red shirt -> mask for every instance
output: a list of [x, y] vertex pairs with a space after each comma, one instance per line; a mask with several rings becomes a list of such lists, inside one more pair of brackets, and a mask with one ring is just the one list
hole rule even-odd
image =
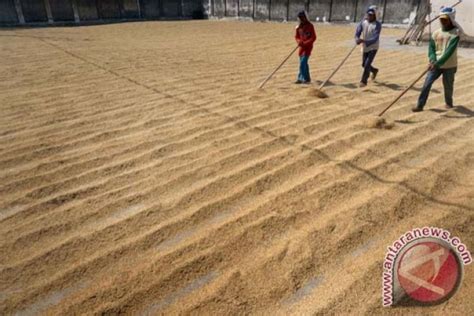
[[313, 44], [316, 40], [317, 36], [313, 24], [309, 22], [300, 25], [296, 29], [296, 33], [295, 37], [296, 41], [300, 44], [299, 56], [310, 56], [313, 48]]

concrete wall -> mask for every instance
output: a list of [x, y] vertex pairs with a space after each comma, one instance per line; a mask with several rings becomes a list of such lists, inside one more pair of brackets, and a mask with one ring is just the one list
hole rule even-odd
[[202, 8], [202, 3], [201, 1], [189, 0], [183, 0], [182, 5], [183, 3], [182, 12], [183, 17], [188, 17], [188, 18], [192, 17], [195, 12], [201, 10]]
[[290, 0], [289, 11], [289, 20], [296, 21], [297, 19], [297, 15], [299, 11], [306, 10], [308, 9], [307, 6], [308, 1], [304, 0], [292, 0], [291, 2]]
[[97, 6], [96, 8], [96, 0], [76, 0], [76, 2], [78, 10], [78, 14], [81, 21], [89, 21], [96, 20], [99, 18]]
[[120, 9], [119, 4], [117, 0], [97, 0], [98, 6], [99, 17], [102, 19], [116, 19], [121, 17], [120, 14]]
[[159, 2], [155, 0], [142, 0], [140, 1], [141, 5], [142, 15], [147, 17], [150, 18], [158, 18], [160, 15], [160, 9]]
[[270, 17], [270, 1], [272, 0], [255, 0], [255, 11], [254, 18], [257, 19], [262, 20], [269, 19]]
[[227, 0], [226, 3], [226, 15], [230, 17], [234, 17], [238, 16], [238, 14], [239, 0]]
[[179, 17], [181, 14], [181, 1], [173, 0], [161, 0], [162, 10], [162, 15], [163, 17], [172, 18]]
[[407, 24], [415, 17], [419, 2], [419, 0], [403, 0], [391, 1], [387, 0], [385, 10], [384, 23], [403, 23]]
[[309, 4], [309, 8], [308, 12], [309, 16], [312, 21], [321, 22], [325, 22], [330, 20], [331, 10], [331, 6], [332, 0], [312, 0]]
[[288, 5], [288, 0], [272, 0], [271, 4], [270, 13], [270, 17], [272, 20], [279, 21], [287, 20], [288, 8], [287, 3]]
[[54, 21], [73, 21], [74, 19], [74, 14], [71, 0], [49, 0], [50, 5], [52, 14]]
[[347, 0], [339, 0], [337, 1], [333, 1], [332, 8], [332, 12], [331, 21], [338, 22], [353, 22], [355, 17], [357, 5], [357, 1]]
[[18, 21], [17, 11], [16, 10], [14, 0], [3, 0], [5, 1], [0, 1], [0, 23], [14, 23]]
[[378, 19], [382, 21], [384, 17], [383, 18], [384, 12], [384, 0], [359, 0], [358, 2], [356, 15], [355, 16], [355, 20], [358, 21], [362, 19], [365, 15], [366, 10], [367, 11], [368, 7], [372, 5], [376, 5], [377, 7], [377, 15]]
[[[456, 20], [461, 26], [467, 35], [474, 37], [474, 1], [470, 0], [466, 0], [456, 7], [457, 12], [456, 13]], [[449, 6], [453, 4], [458, 1], [436, 0], [432, 0], [432, 17], [435, 17], [438, 13], [442, 5], [443, 6]], [[439, 26], [439, 22], [434, 22], [433, 29]]]
[[[209, 0], [214, 10], [210, 14], [217, 17], [231, 17], [240, 16], [251, 17], [257, 20], [267, 20], [282, 21], [284, 20], [295, 21], [298, 11], [306, 9], [312, 21], [344, 22], [351, 23], [360, 21], [363, 17], [367, 9], [371, 5], [376, 5], [378, 8], [378, 19], [386, 23], [403, 24], [408, 24], [416, 13], [420, 2], [428, 0], [239, 0]], [[236, 11], [240, 3], [240, 15]]]
[[[79, 23], [84, 22], [143, 18], [144, 19], [171, 18], [202, 18], [208, 16], [210, 5], [210, 0], [0, 0], [0, 24], [8, 25], [17, 24], [43, 24], [59, 22]], [[234, 16], [238, 16], [239, 0], [226, 0], [230, 2], [230, 13]], [[223, 10], [225, 4], [224, 0], [216, 0], [218, 8], [220, 4]], [[224, 16], [224, 10], [220, 16]], [[252, 0], [247, 0], [252, 4]], [[250, 15], [254, 12], [251, 10]]]
[[225, 0], [210, 0], [213, 1], [213, 14], [218, 17], [224, 17], [226, 14], [226, 5]]
[[254, 1], [252, 0], [240, 0], [240, 8], [239, 15], [242, 17], [252, 17], [253, 13], [253, 5]]
[[136, 0], [122, 0], [121, 5], [122, 3], [121, 10], [121, 14], [122, 18], [129, 18], [131, 19], [140, 17], [139, 16], [138, 6]]
[[[216, 17], [249, 17], [258, 20], [295, 21], [298, 11], [306, 9], [312, 21], [353, 22], [359, 21], [370, 4], [379, 5], [379, 19], [386, 23], [408, 24], [415, 15], [420, 2], [425, 0], [0, 0], [0, 24], [47, 23], [66, 21], [79, 23], [85, 21], [144, 18], [145, 19], [195, 17], [199, 17], [199, 10], [204, 18], [208, 13]], [[461, 6], [473, 6], [473, 1], [465, 1]], [[465, 21], [473, 19], [472, 8], [470, 15], [466, 14]], [[442, 0], [432, 0], [436, 2], [442, 2]]]
[[48, 20], [47, 13], [44, 5], [44, 1], [40, 0], [22, 0], [21, 3], [21, 8], [26, 22], [47, 22]]

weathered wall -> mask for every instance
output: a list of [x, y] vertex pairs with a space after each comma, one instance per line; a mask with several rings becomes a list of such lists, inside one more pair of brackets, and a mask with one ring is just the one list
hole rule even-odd
[[131, 18], [131, 19], [140, 17], [139, 16], [137, 1], [135, 0], [122, 0], [121, 4], [122, 4], [121, 10], [121, 14], [122, 18]]
[[[169, 18], [202, 18], [207, 16], [210, 5], [209, 0], [0, 0], [0, 24], [47, 23], [63, 22], [78, 23], [82, 22], [106, 20], [133, 19], [142, 18], [146, 19]], [[236, 17], [238, 14], [238, 0], [226, 0], [232, 2], [230, 6], [230, 13]], [[222, 6], [222, 12], [221, 16], [224, 16], [224, 0], [216, 0], [216, 7]], [[251, 16], [254, 10], [251, 10], [247, 15]], [[19, 8], [14, 4], [19, 3]], [[252, 4], [252, 0], [247, 0]]]
[[225, 0], [212, 0], [213, 2], [213, 14], [218, 17], [224, 17], [226, 12], [225, 4]]
[[21, 6], [24, 17], [26, 22], [47, 22], [48, 20], [45, 7], [44, 6], [44, 2], [40, 0], [22, 0], [21, 2]]
[[71, 0], [49, 0], [52, 14], [54, 20], [57, 21], [73, 21], [74, 19], [74, 15]]
[[182, 13], [183, 17], [187, 17], [189, 18], [193, 16], [193, 13], [194, 15], [196, 11], [202, 10], [202, 1], [190, 0], [183, 0], [183, 4]]
[[384, 11], [384, 0], [359, 0], [358, 2], [356, 15], [355, 16], [356, 21], [360, 20], [364, 17], [365, 13], [370, 5], [376, 5], [377, 7], [377, 12], [378, 18], [379, 20], [383, 20]]
[[289, 11], [289, 15], [288, 19], [296, 21], [298, 12], [303, 10], [307, 10], [307, 1], [305, 0], [292, 0], [291, 2], [290, 0]]
[[0, 1], [0, 23], [14, 23], [18, 21], [17, 13], [15, 7], [14, 0], [7, 0], [3, 1]]
[[270, 15], [269, 16], [270, 5], [270, 1], [272, 0], [255, 0], [255, 13], [254, 18], [257, 19], [269, 19]]
[[[65, 21], [74, 22], [101, 20], [126, 19], [145, 18], [143, 19], [205, 17], [208, 13], [216, 17], [248, 17], [258, 20], [295, 21], [299, 10], [306, 9], [312, 21], [353, 22], [359, 21], [370, 4], [376, 4], [379, 9], [379, 19], [386, 23], [408, 23], [415, 14], [420, 2], [426, 0], [0, 0], [0, 23], [6, 24], [17, 23], [37, 23], [60, 22]], [[472, 6], [473, 4], [466, 1], [461, 6]], [[15, 6], [15, 2], [20, 3], [20, 10]], [[471, 14], [464, 19], [473, 19]], [[441, 0], [432, 0], [436, 2], [444, 2]]]
[[232, 17], [238, 16], [238, 12], [239, 0], [227, 0], [226, 9], [226, 15], [230, 17], [234, 16]]
[[241, 0], [240, 3], [240, 10], [239, 15], [242, 17], [252, 17], [253, 13], [253, 0]]
[[76, 5], [77, 3], [79, 17], [81, 21], [87, 21], [96, 20], [99, 18], [97, 6], [96, 8], [96, 0], [76, 0]]
[[348, 0], [340, 0], [336, 1], [333, 1], [332, 8], [332, 12], [331, 21], [338, 22], [353, 22], [354, 20], [356, 9], [357, 3], [356, 1]]
[[287, 4], [288, 0], [272, 0], [270, 16], [272, 20], [281, 21], [285, 20], [287, 19], [288, 9]]
[[[456, 15], [456, 20], [461, 26], [467, 35], [474, 37], [474, 1], [470, 0], [466, 0], [456, 7], [457, 12]], [[432, 0], [432, 8], [433, 12], [432, 16], [434, 17], [439, 11], [442, 6], [450, 6], [457, 1], [437, 0]], [[438, 27], [439, 23], [435, 22], [435, 27]]]
[[367, 9], [370, 5], [376, 5], [378, 8], [378, 14], [379, 20], [387, 23], [404, 24], [408, 24], [411, 18], [413, 18], [417, 10], [419, 3], [427, 0], [240, 0], [240, 15], [236, 12], [239, 2], [238, 0], [209, 0], [214, 10], [210, 14], [217, 17], [231, 17], [240, 16], [251, 17], [258, 20], [272, 20], [279, 21], [288, 20], [295, 21], [299, 10], [307, 10], [312, 21], [350, 22], [356, 22], [362, 19]]
[[330, 20], [331, 10], [331, 6], [332, 0], [313, 0], [311, 1], [310, 1], [308, 13], [311, 20], [319, 22], [320, 21], [325, 22]]
[[143, 16], [146, 16], [150, 18], [155, 18], [159, 17], [160, 13], [159, 6], [158, 2], [153, 0], [142, 0], [141, 3], [141, 8]]
[[119, 4], [117, 0], [97, 0], [98, 6], [98, 10], [100, 18], [105, 19], [116, 19], [121, 17], [120, 14], [120, 9]]
[[387, 1], [385, 11], [384, 23], [409, 23], [410, 19], [415, 17], [418, 5], [420, 1], [418, 0], [399, 0], [395, 1]]
[[181, 3], [180, 1], [172, 0], [161, 0], [162, 2], [162, 16], [165, 17], [170, 18], [174, 18], [180, 16], [181, 10]]

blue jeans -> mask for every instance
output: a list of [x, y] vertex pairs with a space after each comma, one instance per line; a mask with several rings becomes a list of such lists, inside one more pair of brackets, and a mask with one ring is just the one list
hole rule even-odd
[[424, 107], [428, 99], [429, 94], [433, 83], [442, 75], [443, 75], [444, 96], [446, 105], [453, 106], [453, 95], [455, 74], [457, 70], [457, 66], [453, 68], [444, 69], [436, 68], [428, 72], [421, 93], [419, 97], [417, 106], [420, 108]]
[[369, 76], [371, 72], [373, 73], [378, 71], [378, 69], [372, 66], [372, 64], [376, 55], [377, 51], [378, 50], [373, 50], [368, 52], [364, 52], [362, 58], [362, 66], [364, 69], [361, 81], [362, 83], [367, 84]]
[[304, 82], [309, 82], [311, 81], [309, 67], [308, 63], [309, 57], [310, 56], [302, 55], [304, 56], [300, 56], [300, 62], [299, 69], [298, 80]]

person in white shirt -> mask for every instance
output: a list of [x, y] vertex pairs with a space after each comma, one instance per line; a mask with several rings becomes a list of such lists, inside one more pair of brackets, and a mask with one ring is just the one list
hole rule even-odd
[[379, 47], [379, 41], [382, 25], [379, 21], [377, 21], [375, 9], [371, 7], [367, 10], [365, 19], [358, 24], [355, 35], [356, 44], [362, 45], [363, 56], [362, 61], [362, 66], [364, 70], [362, 76], [360, 83], [360, 87], [364, 87], [367, 85], [370, 74], [372, 74], [372, 79], [375, 79], [379, 70], [372, 66], [375, 57]]

